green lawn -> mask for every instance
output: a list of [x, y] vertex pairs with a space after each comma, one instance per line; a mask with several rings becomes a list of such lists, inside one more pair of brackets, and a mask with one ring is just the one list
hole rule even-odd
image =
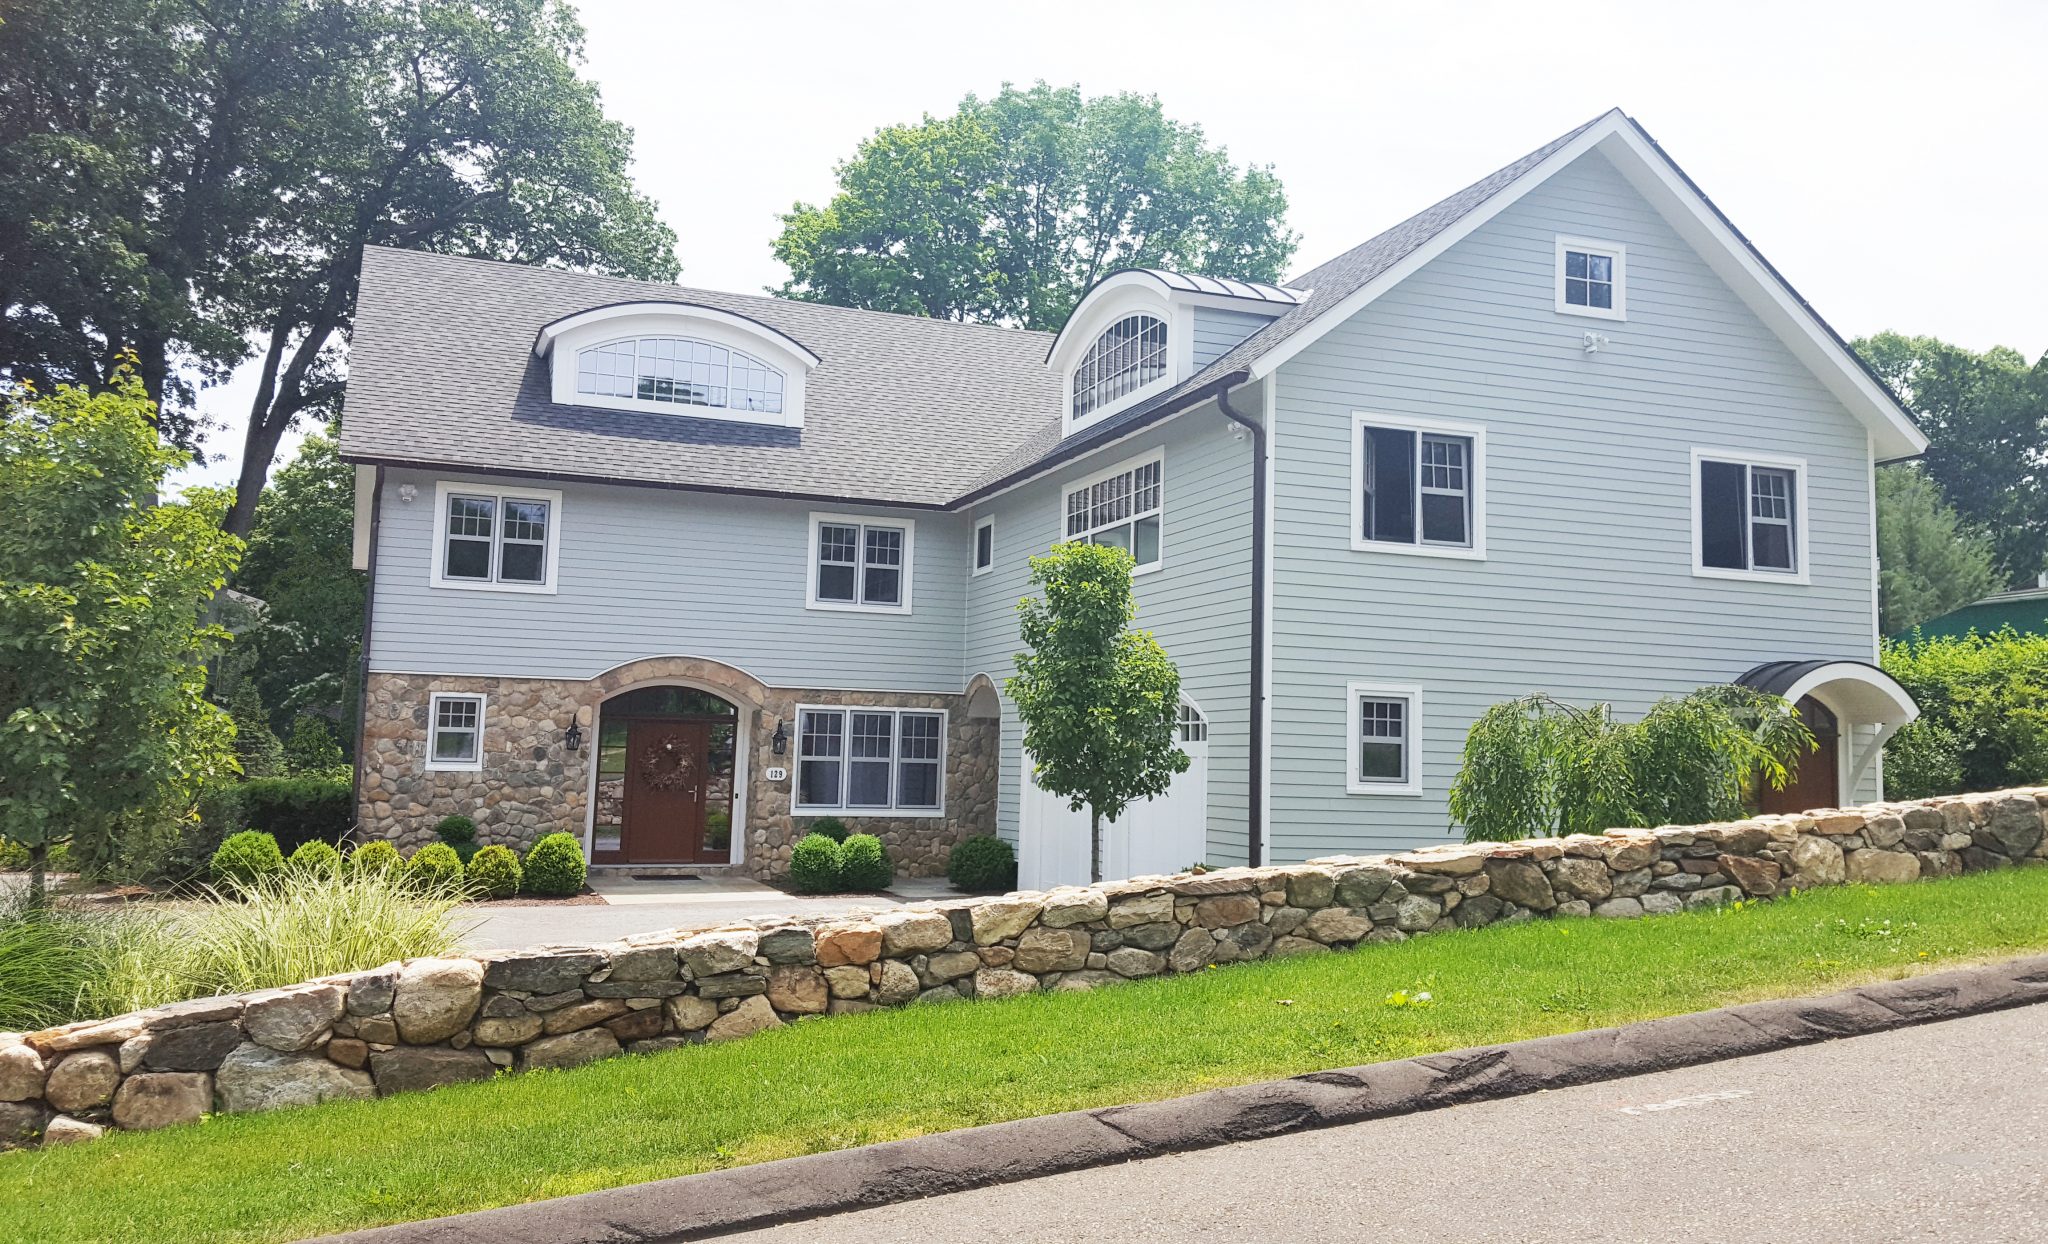
[[1761, 905], [1637, 921], [1546, 921], [1437, 936], [1347, 953], [1231, 967], [1088, 993], [892, 1011], [814, 1021], [746, 1040], [385, 1100], [213, 1119], [197, 1127], [112, 1136], [88, 1146], [0, 1155], [0, 1239], [59, 1241], [154, 1239], [276, 1240], [451, 1213], [1057, 1111], [1183, 1094], [1200, 1089], [1803, 993], [2048, 948], [2048, 867], [1902, 887], [1834, 889]]

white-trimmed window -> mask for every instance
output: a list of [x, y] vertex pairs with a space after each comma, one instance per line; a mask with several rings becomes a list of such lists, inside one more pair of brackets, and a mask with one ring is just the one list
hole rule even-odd
[[432, 586], [530, 592], [554, 592], [561, 498], [559, 491], [509, 490], [443, 481], [436, 485], [437, 532], [431, 570]]
[[481, 695], [434, 693], [430, 698], [428, 713], [428, 750], [426, 767], [431, 770], [477, 770], [482, 768], [482, 744], [485, 697]]
[[1099, 335], [1079, 362], [1072, 376], [1071, 418], [1076, 422], [1153, 382], [1165, 378], [1169, 368], [1167, 323], [1156, 316], [1140, 313], [1122, 317]]
[[908, 519], [883, 521], [858, 516], [811, 514], [810, 563], [807, 604], [810, 608], [908, 613], [911, 606], [911, 571], [914, 548], [914, 523]]
[[1139, 573], [1159, 567], [1162, 557], [1163, 457], [1157, 456], [1120, 464], [1106, 473], [1065, 490], [1063, 529], [1065, 541], [1113, 545], [1131, 553]]
[[994, 516], [988, 516], [977, 521], [973, 529], [972, 575], [980, 575], [989, 572], [994, 566]]
[[1694, 574], [1704, 577], [1728, 577], [1800, 582], [1808, 582], [1804, 485], [1806, 464], [1801, 459], [1694, 449], [1692, 459]]
[[895, 816], [942, 816], [946, 713], [939, 711], [857, 707], [798, 707], [798, 755], [792, 806], [797, 815], [830, 811]]
[[779, 414], [783, 413], [785, 373], [745, 353], [713, 342], [681, 337], [642, 337], [608, 342], [578, 350], [576, 392], [584, 395], [623, 398], [666, 404], [723, 408]]
[[1618, 320], [1625, 319], [1625, 247], [1617, 244], [1561, 236], [1556, 239], [1556, 310], [1562, 313]]
[[1420, 688], [1355, 682], [1347, 684], [1347, 791], [1356, 794], [1417, 795], [1423, 793], [1419, 772], [1419, 750], [1422, 695]]
[[1354, 413], [1352, 545], [1355, 549], [1472, 558], [1484, 557], [1484, 429], [1479, 426], [1364, 413]]

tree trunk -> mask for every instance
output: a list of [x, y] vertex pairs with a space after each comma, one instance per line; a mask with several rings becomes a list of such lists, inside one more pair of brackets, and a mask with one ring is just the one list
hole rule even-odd
[[1100, 883], [1103, 879], [1103, 838], [1100, 813], [1091, 804], [1091, 883]]
[[48, 845], [40, 842], [29, 846], [29, 882], [26, 903], [30, 909], [40, 909], [47, 902], [46, 884]]

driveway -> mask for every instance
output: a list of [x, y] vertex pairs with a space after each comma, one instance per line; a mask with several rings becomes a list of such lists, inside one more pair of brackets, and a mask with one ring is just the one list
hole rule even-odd
[[593, 877], [591, 887], [606, 900], [605, 905], [486, 906], [459, 911], [456, 920], [476, 924], [465, 943], [473, 950], [521, 948], [552, 943], [586, 944], [678, 927], [771, 916], [830, 916], [861, 909], [881, 909], [955, 894], [943, 878], [899, 880], [887, 894], [819, 897], [795, 896], [756, 881], [737, 879], [645, 879]]
[[1008, 1244], [1062, 1244], [1082, 1238], [1121, 1241], [1371, 1240], [1390, 1244], [1486, 1241], [1544, 1244], [1587, 1241], [1766, 1240], [1776, 1244], [2037, 1243], [2048, 1236], [2048, 1005], [2038, 1005], [1658, 1074], [1399, 1117], [942, 1196], [723, 1238], [753, 1244], [880, 1244], [884, 1241], [1002, 1239]]

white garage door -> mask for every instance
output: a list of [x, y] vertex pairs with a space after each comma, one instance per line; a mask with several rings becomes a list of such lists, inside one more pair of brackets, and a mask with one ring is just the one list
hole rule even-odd
[[[1130, 806], [1121, 817], [1104, 825], [1105, 879], [1177, 872], [1206, 857], [1208, 726], [1195, 704], [1182, 702], [1179, 746], [1190, 757], [1189, 769], [1176, 777], [1166, 794]], [[1033, 778], [1028, 755], [1021, 779], [1019, 885], [1025, 889], [1041, 889], [1064, 884], [1086, 884], [1090, 878], [1089, 812], [1071, 810], [1063, 799], [1040, 790]]]

